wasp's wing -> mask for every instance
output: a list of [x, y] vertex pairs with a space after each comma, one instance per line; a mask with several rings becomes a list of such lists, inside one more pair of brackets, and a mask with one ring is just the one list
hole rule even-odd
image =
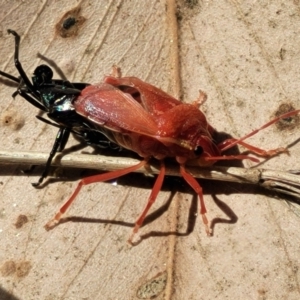
[[81, 94], [74, 103], [74, 106], [77, 113], [86, 117], [90, 120], [99, 125], [114, 131], [123, 133], [128, 132], [132, 132], [144, 135], [153, 136], [157, 136], [157, 126], [155, 121], [151, 115], [134, 99], [129, 95], [106, 83], [101, 83], [103, 84], [89, 86], [83, 90]]
[[121, 89], [127, 86], [132, 88], [138, 91], [139, 96], [132, 95], [136, 101], [140, 102], [144, 109], [148, 112], [155, 117], [157, 117], [163, 114], [167, 111], [178, 105], [183, 103], [158, 88], [135, 77], [128, 77], [118, 78], [111, 76], [107, 76], [104, 80], [105, 82], [114, 86]]

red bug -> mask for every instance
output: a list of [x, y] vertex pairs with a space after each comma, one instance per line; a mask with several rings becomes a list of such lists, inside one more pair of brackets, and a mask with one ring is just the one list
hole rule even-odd
[[249, 159], [255, 162], [260, 161], [256, 158], [248, 155], [221, 155], [224, 151], [238, 144], [244, 147], [253, 153], [265, 157], [273, 156], [283, 152], [288, 152], [287, 148], [279, 148], [267, 151], [245, 143], [244, 140], [281, 119], [298, 114], [300, 110], [295, 110], [284, 114], [267, 123], [258, 129], [239, 139], [227, 139], [217, 145], [212, 138], [214, 129], [207, 121], [205, 115], [199, 110], [199, 106], [206, 100], [206, 95], [200, 91], [199, 99], [193, 105], [181, 102], [159, 89], [135, 77], [122, 77], [115, 67], [112, 76], [105, 77], [103, 83], [86, 87], [75, 101], [74, 105], [76, 112], [87, 118], [106, 131], [107, 137], [112, 141], [139, 154], [144, 160], [135, 166], [82, 179], [69, 199], [60, 209], [53, 219], [46, 224], [46, 229], [51, 229], [58, 223], [61, 217], [75, 199], [82, 186], [97, 182], [110, 180], [132, 172], [146, 165], [151, 156], [157, 159], [161, 162], [160, 172], [156, 180], [145, 208], [136, 221], [132, 234], [129, 239], [130, 244], [135, 233], [137, 233], [156, 197], [161, 188], [165, 174], [164, 157], [174, 157], [180, 166], [180, 173], [185, 180], [194, 190], [198, 194], [200, 202], [200, 212], [207, 234], [211, 234], [206, 215], [206, 209], [201, 186], [193, 176], [185, 170], [186, 161], [197, 159], [199, 166], [211, 165], [220, 160], [238, 160]]

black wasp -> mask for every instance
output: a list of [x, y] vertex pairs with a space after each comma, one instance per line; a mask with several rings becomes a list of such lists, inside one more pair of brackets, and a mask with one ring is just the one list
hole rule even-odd
[[53, 79], [53, 70], [48, 66], [43, 64], [37, 67], [33, 74], [31, 82], [25, 72], [19, 60], [20, 36], [14, 31], [9, 29], [7, 32], [15, 37], [15, 45], [14, 60], [15, 66], [19, 74], [18, 78], [0, 70], [0, 75], [18, 83], [17, 91], [13, 93], [13, 97], [19, 95], [37, 108], [47, 113], [47, 115], [55, 124], [41, 117], [37, 116], [38, 119], [55, 126], [59, 128], [54, 144], [50, 153], [43, 173], [39, 179], [33, 186], [39, 186], [48, 175], [54, 155], [64, 149], [71, 132], [88, 144], [97, 146], [103, 148], [109, 147], [115, 149], [120, 148], [107, 139], [104, 134], [94, 127], [87, 119], [76, 113], [73, 103], [80, 94], [83, 89], [90, 84], [84, 83], [72, 83], [65, 80]]

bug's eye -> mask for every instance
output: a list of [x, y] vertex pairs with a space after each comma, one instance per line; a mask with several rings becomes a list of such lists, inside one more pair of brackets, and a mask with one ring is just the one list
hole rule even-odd
[[203, 148], [200, 146], [196, 146], [194, 150], [194, 154], [197, 156], [200, 156], [203, 152]]

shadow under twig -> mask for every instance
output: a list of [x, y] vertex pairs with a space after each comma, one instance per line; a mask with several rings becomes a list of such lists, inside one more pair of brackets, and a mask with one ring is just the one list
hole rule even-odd
[[227, 215], [229, 219], [219, 218], [214, 218], [211, 222], [210, 227], [212, 231], [212, 236], [213, 234], [215, 225], [219, 223], [228, 224], [233, 224], [237, 223], [238, 219], [237, 215], [234, 212], [227, 204], [219, 199], [216, 195], [212, 195], [212, 197], [215, 203], [220, 209], [220, 210], [224, 212], [225, 215]]

